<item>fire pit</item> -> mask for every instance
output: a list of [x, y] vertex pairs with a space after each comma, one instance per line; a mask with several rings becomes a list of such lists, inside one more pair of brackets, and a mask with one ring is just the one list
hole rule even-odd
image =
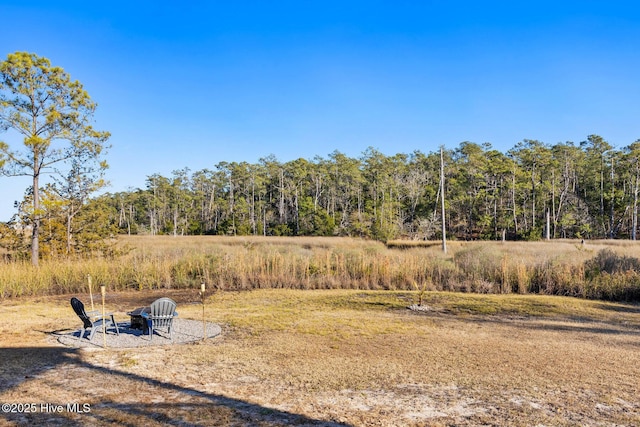
[[130, 322], [130, 329], [139, 329], [146, 333], [147, 331], [147, 324], [145, 320], [142, 316], [142, 313], [149, 313], [151, 307], [139, 307], [132, 311], [127, 313], [130, 317], [131, 321]]

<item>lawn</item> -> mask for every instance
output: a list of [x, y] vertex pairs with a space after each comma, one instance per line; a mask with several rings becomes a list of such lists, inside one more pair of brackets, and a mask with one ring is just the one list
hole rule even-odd
[[[66, 296], [11, 299], [0, 306], [0, 402], [11, 404], [0, 413], [0, 425], [165, 425], [276, 426], [293, 425], [362, 426], [533, 425], [576, 426], [640, 425], [640, 306], [560, 297], [528, 295], [479, 295], [458, 293], [426, 292], [421, 310], [407, 309], [418, 300], [416, 291], [306, 290], [269, 289], [238, 292], [219, 292], [209, 297], [205, 310], [207, 320], [223, 325], [221, 336], [194, 344], [132, 349], [74, 349], [57, 345], [56, 332], [80, 327]], [[106, 304], [119, 321], [127, 321], [126, 311], [161, 295], [169, 295], [178, 301], [181, 318], [201, 319], [202, 311], [196, 290], [110, 292]]]

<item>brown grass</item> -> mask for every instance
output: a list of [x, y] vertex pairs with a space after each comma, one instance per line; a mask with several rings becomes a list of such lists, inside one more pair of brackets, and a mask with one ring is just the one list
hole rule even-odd
[[[8, 300], [0, 308], [0, 355], [0, 402], [65, 404], [74, 402], [90, 404], [89, 413], [31, 414], [0, 414], [0, 425], [215, 425], [226, 426], [343, 425], [359, 426], [532, 425], [574, 426], [635, 425], [640, 424], [640, 306], [560, 297], [521, 295], [482, 295], [430, 292], [423, 294], [424, 312], [405, 308], [415, 302], [419, 292], [393, 292], [342, 290], [299, 291], [282, 289], [216, 293], [208, 301], [207, 318], [223, 325], [222, 337], [192, 345], [122, 350], [107, 349], [77, 350], [55, 346], [53, 331], [80, 326], [65, 297]], [[124, 311], [167, 293], [179, 301], [181, 316], [197, 319], [202, 314], [195, 290], [148, 292], [109, 292], [106, 305], [125, 321]]]
[[596, 241], [583, 244], [578, 241], [524, 242], [450, 242], [448, 254], [441, 253], [439, 242], [389, 242], [387, 246], [379, 242], [348, 238], [296, 237], [152, 236], [121, 236], [119, 244], [130, 249], [127, 255], [117, 259], [44, 260], [36, 270], [26, 262], [0, 263], [0, 298], [62, 294], [87, 291], [87, 277], [91, 275], [95, 287], [103, 283], [111, 290], [198, 289], [202, 281], [219, 290], [241, 290], [267, 288], [313, 289], [406, 290], [422, 289], [490, 293], [539, 293], [619, 300], [640, 300], [640, 273], [635, 271], [588, 277], [585, 273], [585, 262], [596, 257], [606, 248], [613, 257], [640, 258], [640, 244], [623, 241]]

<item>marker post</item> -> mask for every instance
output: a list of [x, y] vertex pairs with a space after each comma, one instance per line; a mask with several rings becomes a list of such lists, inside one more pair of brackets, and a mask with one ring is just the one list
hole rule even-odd
[[106, 348], [106, 333], [105, 314], [106, 316], [105, 307], [105, 301], [106, 289], [105, 285], [101, 285], [102, 305], [102, 317], [103, 337], [103, 347]]
[[202, 283], [200, 292], [202, 303], [202, 311], [203, 331], [203, 341], [206, 340], [206, 330], [205, 311], [205, 302], [206, 300], [205, 295], [206, 291], [206, 287], [205, 283]]
[[91, 303], [91, 311], [93, 311], [95, 310], [94, 305], [94, 303], [92, 291], [92, 280], [91, 275], [87, 275], [88, 285]]

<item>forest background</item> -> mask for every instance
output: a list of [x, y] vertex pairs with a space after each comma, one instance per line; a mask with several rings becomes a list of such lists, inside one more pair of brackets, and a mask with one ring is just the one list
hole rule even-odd
[[[156, 174], [147, 177], [145, 188], [88, 198], [83, 192], [83, 200], [73, 200], [73, 193], [62, 196], [52, 183], [44, 188], [41, 248], [43, 257], [87, 253], [98, 249], [96, 238], [124, 234], [299, 236], [348, 236], [387, 241], [395, 239], [428, 240], [441, 239], [440, 188], [440, 152], [385, 155], [370, 147], [358, 158], [351, 158], [336, 150], [327, 157], [280, 162], [272, 155], [256, 163], [220, 162], [211, 168], [193, 172], [186, 168], [175, 170], [169, 177]], [[454, 150], [444, 150], [445, 197], [447, 233], [450, 240], [539, 240], [545, 238], [609, 239], [636, 239], [640, 177], [640, 142], [636, 141], [623, 149], [615, 149], [600, 136], [590, 134], [584, 142], [549, 145], [535, 140], [523, 140], [506, 153], [493, 149], [490, 144], [463, 142]], [[26, 233], [15, 232], [28, 226], [30, 204], [28, 196], [18, 207], [18, 213], [3, 229], [3, 246], [16, 256], [27, 252]]]
[[[440, 152], [386, 155], [372, 148], [356, 159], [335, 151], [326, 158], [303, 159], [282, 163], [272, 156], [255, 163], [222, 162], [209, 169], [192, 172], [187, 168], [176, 170], [171, 176], [149, 175], [146, 188], [76, 200], [69, 195], [86, 193], [62, 192], [50, 183], [42, 191], [41, 257], [46, 261], [39, 269], [28, 269], [29, 238], [27, 232], [31, 207], [28, 196], [19, 206], [19, 213], [1, 228], [4, 262], [0, 294], [10, 296], [76, 292], [83, 290], [88, 276], [115, 289], [198, 288], [203, 281], [220, 290], [267, 288], [299, 288], [402, 289], [418, 291], [443, 290], [489, 293], [535, 293], [630, 301], [640, 300], [640, 261], [634, 243], [637, 227], [640, 141], [619, 150], [612, 148], [601, 136], [591, 135], [583, 142], [551, 145], [525, 139], [506, 153], [466, 141], [453, 150], [443, 150], [447, 239], [454, 242], [449, 255], [441, 254], [437, 240], [441, 239]], [[218, 235], [208, 238], [182, 237], [190, 235]], [[539, 242], [502, 243], [515, 240]]]

